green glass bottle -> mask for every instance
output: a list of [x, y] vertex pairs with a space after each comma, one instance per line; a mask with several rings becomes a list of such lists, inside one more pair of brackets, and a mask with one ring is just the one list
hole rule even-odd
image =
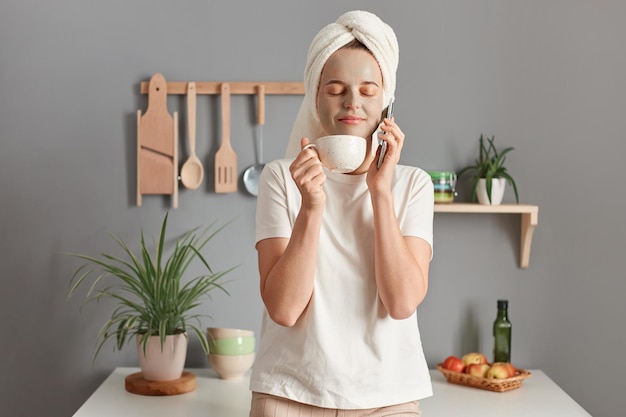
[[494, 362], [511, 362], [511, 332], [512, 326], [508, 316], [508, 300], [497, 300], [497, 317], [493, 325], [494, 347]]

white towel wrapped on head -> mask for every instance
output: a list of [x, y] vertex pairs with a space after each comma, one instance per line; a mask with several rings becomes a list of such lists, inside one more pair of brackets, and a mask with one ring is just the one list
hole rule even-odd
[[398, 43], [393, 29], [374, 14], [364, 11], [350, 11], [339, 17], [336, 22], [325, 26], [314, 38], [309, 48], [304, 75], [304, 86], [305, 94], [296, 120], [294, 124], [285, 156], [289, 158], [295, 157], [300, 151], [300, 139], [305, 136], [311, 139], [325, 135], [318, 116], [316, 106], [317, 91], [322, 70], [329, 57], [340, 48], [356, 39], [367, 47], [373, 54], [381, 69], [383, 81], [383, 102], [387, 103], [394, 97], [396, 84], [396, 73], [398, 65], [399, 53]]

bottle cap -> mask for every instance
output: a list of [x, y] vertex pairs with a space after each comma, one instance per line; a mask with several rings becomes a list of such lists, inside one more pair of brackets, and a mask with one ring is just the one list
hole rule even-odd
[[499, 309], [504, 309], [508, 308], [508, 300], [507, 300], [502, 299], [497, 301], [497, 305]]

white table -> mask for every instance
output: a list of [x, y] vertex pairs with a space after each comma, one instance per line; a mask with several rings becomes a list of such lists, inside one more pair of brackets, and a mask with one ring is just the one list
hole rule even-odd
[[[128, 393], [125, 389], [124, 379], [128, 375], [139, 371], [139, 368], [117, 368], [112, 373], [76, 413], [74, 417], [146, 416], [157, 417], [161, 416], [192, 417], [196, 416], [227, 417], [248, 417], [251, 395], [248, 388], [249, 378], [236, 381], [220, 380], [210, 368], [202, 369], [189, 369], [197, 376], [197, 387], [195, 391], [184, 394], [164, 397], [144, 396]], [[447, 383], [442, 374], [436, 370], [430, 370], [435, 396], [420, 401], [424, 417], [500, 417], [504, 416], [511, 417], [589, 417], [591, 416], [560, 388], [541, 370], [531, 370], [533, 375], [524, 381], [521, 388], [503, 393], [494, 392]]]

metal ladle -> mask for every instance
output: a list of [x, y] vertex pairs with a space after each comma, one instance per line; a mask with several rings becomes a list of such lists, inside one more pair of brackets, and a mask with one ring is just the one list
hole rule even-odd
[[196, 154], [195, 146], [196, 140], [196, 89], [195, 82], [189, 82], [187, 85], [187, 115], [190, 155], [182, 167], [180, 177], [184, 186], [189, 189], [197, 189], [202, 182], [204, 174], [202, 164]]
[[244, 171], [243, 180], [244, 185], [248, 193], [254, 196], [258, 196], [258, 184], [260, 176], [264, 166], [262, 153], [263, 151], [263, 128], [265, 116], [265, 86], [259, 84], [258, 89], [258, 108], [256, 132], [257, 142], [255, 152], [255, 164], [250, 166]]

